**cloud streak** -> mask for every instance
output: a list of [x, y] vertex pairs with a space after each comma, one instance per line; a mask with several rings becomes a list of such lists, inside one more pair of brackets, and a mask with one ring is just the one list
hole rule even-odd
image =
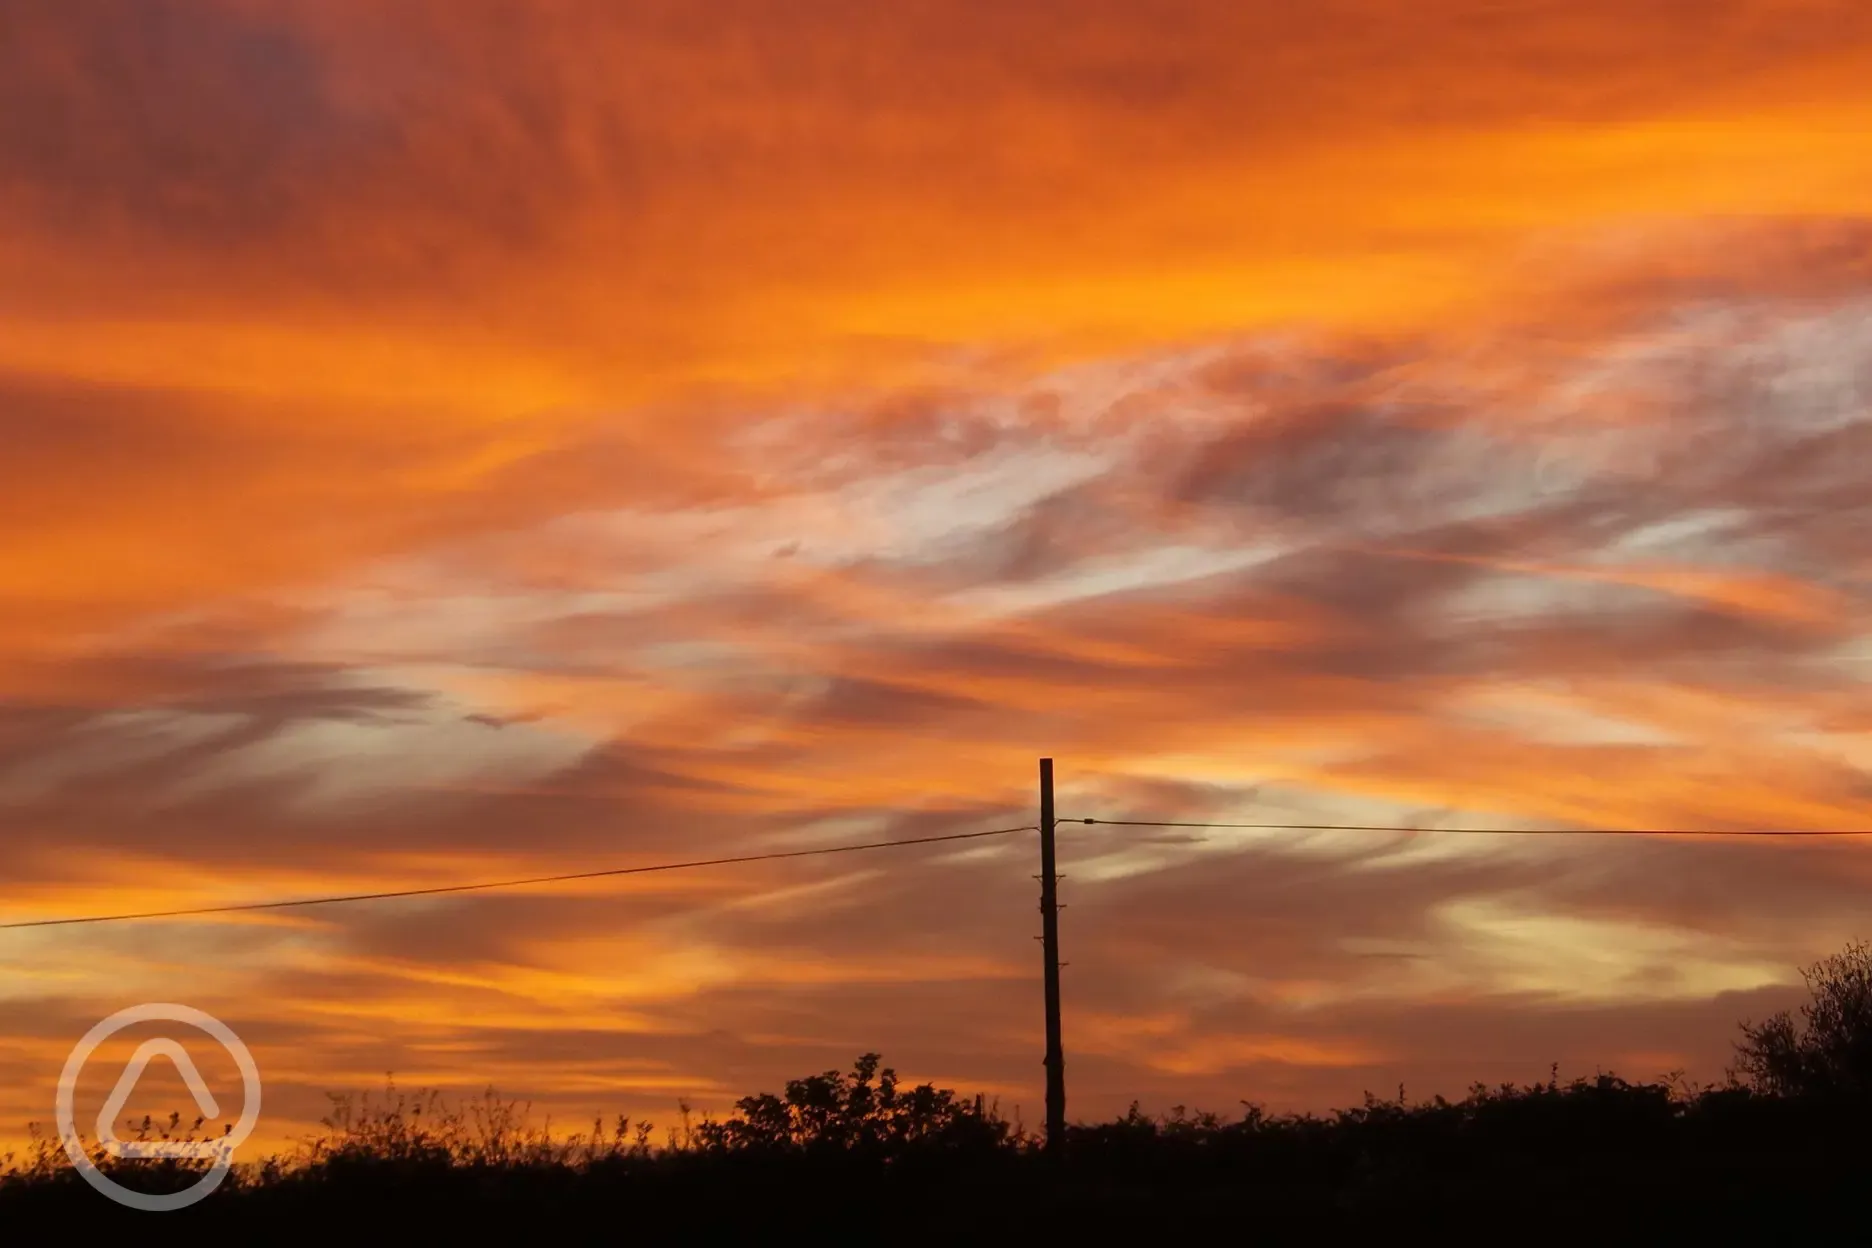
[[[1229, 821], [1825, 827], [1867, 825], [1872, 286], [1864, 12], [1849, 4], [1417, 6], [1185, 3], [1144, 20], [1134, 6], [721, 6], [705, 25], [684, 5], [197, 4], [0, 6], [0, 916], [39, 917], [464, 881], [997, 827], [1029, 818], [1033, 757], [1059, 757], [1069, 814]], [[203, 922], [0, 935], [0, 1120], [43, 1118], [66, 1039], [130, 999], [183, 999], [223, 1013], [260, 1049], [276, 1140], [317, 1118], [321, 1091], [399, 1077], [501, 1087], [564, 1111], [709, 1103], [880, 1047], [905, 1071], [1038, 1104], [1029, 845], [995, 843]], [[1076, 1113], [1247, 1098], [1307, 1107], [1404, 1082], [1426, 1093], [1565, 1065], [1719, 1072], [1731, 1023], [1786, 1001], [1797, 964], [1855, 934], [1857, 846], [1134, 833], [1077, 825], [1068, 836], [1068, 1043]]]

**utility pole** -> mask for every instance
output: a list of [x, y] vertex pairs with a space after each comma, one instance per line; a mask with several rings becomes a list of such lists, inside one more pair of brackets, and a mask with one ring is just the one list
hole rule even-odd
[[1061, 1033], [1060, 981], [1053, 766], [1052, 758], [1039, 759], [1040, 801], [1041, 898], [1046, 1042], [1046, 1151], [1057, 1156], [1063, 1152], [1066, 1133], [1064, 1067]]

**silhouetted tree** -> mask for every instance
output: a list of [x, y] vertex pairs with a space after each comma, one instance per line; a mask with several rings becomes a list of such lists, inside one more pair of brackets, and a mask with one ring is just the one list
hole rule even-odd
[[1872, 1092], [1872, 948], [1857, 940], [1840, 953], [1824, 959], [1802, 971], [1813, 999], [1799, 1008], [1799, 1021], [1785, 1009], [1759, 1023], [1742, 1023], [1743, 1040], [1737, 1044], [1736, 1073], [1756, 1091], [1781, 1096], [1863, 1097]]
[[704, 1122], [696, 1135], [704, 1151], [727, 1152], [746, 1150], [871, 1151], [891, 1154], [906, 1147], [993, 1148], [1007, 1141], [1010, 1127], [980, 1101], [959, 1099], [954, 1092], [927, 1084], [904, 1090], [892, 1068], [879, 1069], [879, 1054], [861, 1055], [849, 1075], [835, 1070], [788, 1082], [784, 1096], [766, 1093], [738, 1100], [736, 1116], [722, 1123]]

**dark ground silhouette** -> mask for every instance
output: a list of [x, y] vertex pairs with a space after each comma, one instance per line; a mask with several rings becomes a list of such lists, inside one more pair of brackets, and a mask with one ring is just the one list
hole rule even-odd
[[[1474, 1088], [1463, 1100], [1377, 1100], [1326, 1115], [1131, 1113], [1112, 1122], [1072, 1127], [1058, 1156], [981, 1101], [929, 1086], [903, 1087], [876, 1056], [742, 1100], [727, 1121], [689, 1121], [654, 1144], [649, 1127], [621, 1119], [570, 1140], [528, 1126], [518, 1106], [493, 1098], [453, 1107], [431, 1092], [335, 1101], [325, 1134], [296, 1157], [241, 1174], [195, 1208], [156, 1217], [115, 1208], [83, 1184], [50, 1143], [0, 1178], [0, 1225], [12, 1236], [127, 1231], [238, 1243], [342, 1237], [367, 1242], [586, 1237], [612, 1243], [652, 1233], [705, 1241], [812, 1237], [816, 1242], [959, 1242], [1217, 1233], [1272, 1243], [1433, 1234], [1457, 1241], [1728, 1242], [1809, 1235], [1840, 1243], [1872, 1242], [1872, 953], [1860, 944], [1808, 970], [1813, 999], [1799, 1013], [1743, 1025], [1735, 1073], [1721, 1086], [1629, 1082], [1615, 1076]], [[150, 1191], [187, 1185], [194, 1172], [172, 1165], [114, 1163], [126, 1183]]]

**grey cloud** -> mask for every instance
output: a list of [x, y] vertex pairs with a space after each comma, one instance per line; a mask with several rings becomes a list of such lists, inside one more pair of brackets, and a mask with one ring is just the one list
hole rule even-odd
[[277, 229], [297, 214], [301, 199], [343, 168], [346, 144], [357, 137], [330, 95], [324, 66], [314, 48], [288, 28], [224, 6], [156, 0], [131, 5], [74, 0], [57, 5], [9, 4], [0, 15], [0, 166], [10, 170], [9, 190], [60, 228], [152, 229], [197, 243]]

